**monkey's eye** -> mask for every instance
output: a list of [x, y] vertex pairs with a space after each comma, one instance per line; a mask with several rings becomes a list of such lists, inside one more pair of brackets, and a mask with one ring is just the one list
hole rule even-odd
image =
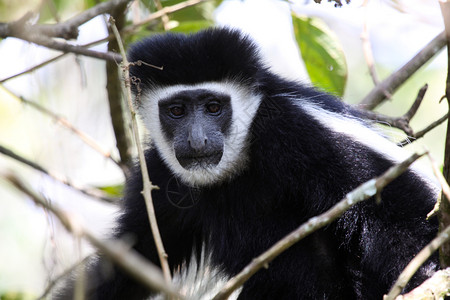
[[207, 111], [211, 114], [217, 115], [220, 114], [221, 110], [221, 106], [220, 103], [214, 102], [210, 102], [212, 103], [208, 103], [206, 106]]
[[169, 112], [171, 116], [175, 118], [179, 118], [183, 116], [185, 112], [184, 107], [179, 105], [174, 105], [169, 108]]

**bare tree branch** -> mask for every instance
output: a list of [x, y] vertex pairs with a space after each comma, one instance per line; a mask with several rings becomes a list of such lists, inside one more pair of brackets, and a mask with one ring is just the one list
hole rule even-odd
[[407, 113], [400, 117], [391, 117], [375, 112], [367, 110], [362, 109], [358, 111], [365, 117], [365, 118], [388, 124], [391, 126], [398, 128], [402, 130], [409, 136], [414, 137], [414, 132], [409, 123], [412, 118], [416, 113], [423, 99], [428, 88], [428, 84], [424, 85], [419, 91], [417, 96], [413, 104], [410, 108]]
[[[442, 194], [446, 195], [446, 199], [450, 199], [450, 188], [446, 180], [443, 175], [440, 171], [435, 160], [434, 159], [431, 155], [432, 154], [428, 154], [428, 157], [430, 161], [432, 168], [434, 174], [441, 186]], [[441, 206], [442, 197], [438, 198], [434, 208], [433, 209], [429, 214], [428, 212], [427, 218], [429, 218], [433, 216], [438, 213]]]
[[19, 179], [14, 175], [10, 174], [5, 177], [11, 184], [31, 198], [36, 204], [41, 206], [48, 210], [55, 216], [56, 216], [67, 230], [77, 236], [87, 240], [102, 253], [112, 260], [128, 273], [147, 287], [160, 291], [166, 294], [179, 299], [184, 299], [170, 283], [166, 283], [159, 268], [151, 263], [135, 251], [129, 247], [129, 245], [119, 240], [109, 241], [103, 241], [90, 231], [91, 230], [73, 216], [66, 213], [55, 205], [46, 201], [29, 188]]
[[[64, 26], [58, 27], [58, 24], [48, 26], [53, 26], [55, 27], [50, 27], [39, 25], [29, 25], [28, 20], [32, 15], [27, 14], [17, 21], [9, 23], [0, 23], [0, 38], [14, 37], [46, 47], [67, 53], [68, 52], [101, 59], [120, 62], [121, 60], [121, 56], [114, 53], [107, 53], [90, 50], [84, 47], [63, 42], [53, 39], [49, 28], [68, 28]], [[50, 32], [50, 35], [45, 34]]]
[[111, 0], [111, 1], [100, 3], [93, 7], [82, 12], [76, 16], [62, 23], [54, 25], [52, 26], [57, 26], [71, 28], [77, 28], [81, 25], [87, 22], [97, 16], [104, 14], [109, 14], [114, 11], [119, 7], [126, 6], [134, 0]]
[[122, 60], [121, 56], [116, 53], [110, 52], [101, 52], [88, 49], [82, 46], [74, 45], [64, 42], [60, 42], [48, 37], [41, 35], [31, 35], [27, 33], [22, 33], [14, 37], [16, 37], [48, 48], [64, 52], [65, 53], [72, 53], [81, 55], [100, 59], [113, 62], [120, 63]]
[[16, 36], [17, 32], [27, 32], [33, 35], [44, 35], [48, 37], [57, 37], [65, 39], [76, 39], [78, 36], [78, 27], [99, 15], [109, 13], [118, 7], [129, 3], [133, 0], [111, 0], [111, 1], [100, 3], [63, 22], [54, 24], [29, 24], [29, 21], [33, 15], [32, 13], [27, 13], [17, 21], [9, 23], [0, 23], [0, 38], [4, 38], [12, 36]]
[[36, 163], [29, 160], [17, 154], [11, 150], [1, 145], [0, 146], [0, 153], [22, 163], [44, 174], [57, 181], [62, 183], [71, 188], [84, 194], [96, 199], [104, 201], [108, 203], [117, 203], [118, 199], [114, 198], [107, 197], [102, 191], [95, 189], [88, 189], [80, 187], [67, 180], [60, 177], [52, 173]]
[[29, 106], [50, 117], [57, 123], [68, 129], [73, 133], [79, 137], [82, 141], [92, 149], [111, 161], [115, 164], [120, 168], [123, 169], [124, 166], [118, 161], [112, 157], [110, 152], [103, 150], [97, 142], [92, 138], [85, 133], [81, 131], [72, 124], [65, 118], [56, 114], [48, 109], [42, 106], [35, 102], [27, 100], [23, 96], [19, 96], [15, 95], [12, 91], [3, 86], [3, 89], [9, 93], [10, 95]]
[[432, 277], [428, 279], [418, 287], [406, 294], [400, 295], [394, 299], [398, 300], [402, 300], [435, 299], [444, 299], [448, 296], [450, 296], [450, 270], [449, 268], [436, 272]]
[[[122, 61], [122, 57], [116, 53], [112, 52], [100, 52], [87, 49], [88, 45], [75, 45], [55, 40], [51, 37], [60, 37], [69, 39], [78, 37], [78, 27], [98, 15], [111, 12], [121, 5], [131, 2], [131, 0], [112, 0], [97, 5], [64, 22], [50, 25], [44, 24], [37, 24], [31, 25], [26, 22], [32, 17], [32, 13], [28, 13], [18, 20], [10, 23], [0, 23], [0, 38], [14, 37], [52, 49], [64, 52], [65, 54], [72, 53], [100, 59], [112, 62], [119, 63]], [[127, 34], [135, 32], [139, 27], [164, 16], [186, 8], [192, 6], [212, 0], [190, 0], [170, 6], [164, 7], [163, 9], [151, 14], [149, 17], [142, 21], [124, 28], [120, 30], [121, 34]], [[111, 39], [114, 35], [109, 35], [108, 37], [89, 44], [104, 42]], [[7, 78], [0, 81], [1, 83], [12, 78]], [[33, 70], [43, 66], [43, 64], [33, 68]], [[16, 77], [20, 74], [12, 76]]]
[[212, 1], [210, 0], [189, 0], [170, 6], [168, 6], [151, 14], [145, 19], [140, 22], [127, 26], [120, 32], [122, 33], [126, 33], [135, 31], [139, 27], [164, 16], [185, 8], [199, 4], [205, 2]]
[[[25, 70], [21, 72], [5, 78], [0, 80], [0, 84], [12, 79], [28, 73], [32, 72], [49, 64], [65, 56], [71, 52], [67, 52], [62, 54], [61, 54], [54, 57], [36, 65]], [[108, 41], [108, 37], [104, 39], [99, 40], [80, 46], [88, 48], [99, 44], [104, 43]]]
[[[368, 24], [367, 19], [368, 15], [367, 11], [368, 11], [367, 5], [369, 0], [365, 0], [363, 3], [362, 7], [364, 12], [365, 18], [364, 16], [363, 30], [361, 34], [362, 45], [363, 47], [363, 52], [372, 80], [376, 87], [380, 82], [378, 75], [375, 68], [374, 60], [371, 43], [370, 40]], [[389, 98], [390, 98], [390, 95], [385, 95]]]
[[378, 85], [363, 99], [359, 105], [362, 109], [372, 110], [380, 104], [386, 99], [386, 92], [389, 94], [393, 94], [396, 89], [400, 86], [423, 65], [441, 50], [446, 45], [447, 39], [443, 31], [430, 42], [406, 64], [397, 71], [392, 74]]
[[382, 124], [388, 124], [388, 125], [402, 130], [407, 134], [407, 138], [403, 140], [398, 143], [399, 146], [403, 146], [409, 144], [414, 141], [424, 136], [424, 135], [438, 126], [448, 119], [448, 113], [442, 117], [432, 123], [422, 130], [416, 132], [411, 128], [410, 124], [410, 120], [413, 118], [422, 102], [428, 87], [427, 83], [420, 89], [416, 98], [409, 110], [403, 116], [399, 117], [392, 117], [376, 112], [363, 109], [358, 109], [359, 113], [365, 118], [379, 122]]
[[[445, 27], [445, 35], [447, 39], [447, 75], [445, 95], [450, 111], [450, 2], [439, 1]], [[440, 229], [446, 228], [450, 226], [450, 199], [443, 192], [441, 199], [438, 216]], [[447, 130], [445, 143], [443, 175], [446, 181], [449, 182], [450, 178], [450, 122], [447, 122]], [[442, 245], [440, 249], [440, 257], [441, 267], [450, 267], [450, 243], [448, 242]]]
[[90, 258], [91, 260], [91, 255], [88, 255], [88, 256], [74, 264], [74, 265], [65, 270], [59, 275], [55, 278], [52, 279], [47, 285], [44, 292], [35, 300], [39, 300], [46, 299], [47, 295], [51, 292], [57, 283], [68, 276], [76, 269], [82, 264], [85, 264]]
[[17, 74], [15, 74], [13, 75], [0, 80], [0, 84], [1, 84], [7, 81], [20, 76], [34, 71], [51, 63], [56, 61], [66, 55], [68, 53], [65, 53], [58, 55], [41, 63]]
[[[170, 25], [169, 24], [170, 20], [168, 15], [167, 14], [163, 14], [161, 17], [161, 19], [163, 26], [164, 30], [166, 31], [170, 29]], [[153, 0], [158, 10], [162, 10], [164, 8], [161, 3], [160, 0]]]
[[417, 140], [418, 139], [424, 136], [424, 135], [432, 130], [444, 122], [448, 119], [448, 113], [444, 115], [444, 116], [433, 122], [425, 128], [424, 129], [417, 132], [412, 136], [410, 136], [406, 139], [398, 143], [399, 145], [403, 146], [407, 144], [411, 143], [411, 139]]
[[[384, 298], [384, 300], [394, 300], [398, 296], [409, 281], [415, 273], [426, 260], [437, 250], [446, 242], [450, 240], [450, 225], [445, 230], [441, 231], [438, 236], [434, 239], [418, 253], [402, 272], [388, 294]], [[447, 182], [439, 170], [435, 161], [432, 156], [428, 153], [427, 155], [430, 160], [433, 170], [434, 174], [438, 180], [441, 186], [443, 194], [446, 195], [447, 199], [450, 199], [450, 188]]]
[[26, 13], [26, 14], [17, 20], [9, 23], [1, 23], [0, 21], [0, 38], [6, 38], [14, 35], [16, 31], [23, 31], [24, 27], [28, 26], [28, 21], [33, 17], [33, 13], [29, 12]]
[[[129, 130], [129, 124], [127, 124], [122, 103], [123, 99], [123, 92], [120, 79], [119, 70], [117, 63], [112, 61], [107, 61], [105, 66], [106, 72], [106, 87], [110, 114], [117, 147], [121, 160], [125, 162], [130, 162], [132, 159], [132, 143]], [[111, 15], [116, 21], [120, 29], [125, 25], [125, 14], [126, 4], [116, 7], [116, 10], [111, 11]], [[118, 52], [119, 48], [117, 40], [115, 38], [108, 42], [108, 50]], [[107, 26], [109, 34], [113, 36], [111, 26]], [[106, 25], [109, 25], [106, 17], [105, 19]]]
[[151, 192], [156, 187], [152, 185], [150, 180], [145, 156], [142, 147], [136, 119], [136, 114], [132, 102], [132, 96], [130, 82], [130, 78], [128, 69], [129, 65], [121, 39], [120, 35], [114, 23], [114, 20], [111, 18], [110, 22], [115, 36], [118, 42], [118, 45], [123, 58], [125, 84], [127, 101], [129, 112], [131, 119], [132, 130], [137, 147], [143, 182], [143, 189], [142, 193], [144, 197], [146, 205], [149, 221], [156, 247], [159, 257], [166, 282], [171, 282], [171, 274], [167, 258], [168, 256], [164, 248], [157, 222], [154, 209]]
[[420, 267], [435, 251], [439, 249], [442, 245], [450, 240], [450, 226], [444, 230], [423, 249], [415, 256], [403, 271], [388, 294], [382, 300], [394, 300], [398, 296], [409, 281], [415, 273]]
[[334, 221], [355, 204], [368, 199], [381, 192], [383, 188], [404, 172], [415, 161], [426, 153], [412, 155], [406, 160], [392, 167], [380, 176], [362, 184], [358, 187], [346, 195], [347, 196], [334, 206], [322, 214], [312, 218], [279, 241], [268, 250], [256, 258], [239, 273], [228, 281], [222, 290], [213, 297], [213, 300], [219, 300], [226, 299], [234, 291], [241, 286], [252, 276], [259, 270], [264, 267], [268, 267], [268, 264], [275, 258], [293, 245], [317, 230]]

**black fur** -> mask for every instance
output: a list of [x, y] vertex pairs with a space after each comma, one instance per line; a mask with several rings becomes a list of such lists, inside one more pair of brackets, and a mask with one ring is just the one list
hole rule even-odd
[[245, 82], [250, 86], [255, 87], [258, 80], [258, 75], [263, 68], [259, 59], [257, 49], [248, 37], [241, 35], [238, 31], [222, 30], [206, 30], [198, 34], [188, 35], [169, 33], [152, 37], [136, 44], [128, 51], [128, 58], [130, 62], [142, 61], [156, 66], [163, 67], [162, 71], [156, 68], [148, 67], [131, 67], [131, 75], [142, 80], [142, 87], [161, 86], [167, 86], [175, 84], [193, 84], [203, 82], [234, 80], [240, 82]]
[[[141, 78], [143, 90], [154, 85], [189, 84], [238, 78], [250, 83], [264, 98], [252, 124], [249, 139], [250, 162], [243, 172], [218, 184], [201, 188], [191, 188], [176, 178], [161, 159], [157, 150], [149, 150], [146, 154], [151, 180], [161, 188], [153, 192], [153, 199], [162, 237], [172, 269], [189, 262], [193, 250], [198, 257], [203, 244], [211, 255], [213, 264], [229, 275], [235, 275], [255, 257], [307, 220], [333, 206], [355, 187], [387, 170], [393, 163], [375, 151], [343, 135], [330, 131], [301, 109], [302, 103], [312, 103], [330, 111], [347, 114], [353, 111], [333, 97], [297, 83], [289, 82], [270, 72], [260, 63], [255, 46], [238, 32], [225, 29], [215, 29], [188, 36], [171, 34], [153, 37], [138, 44], [130, 50], [130, 61], [141, 60], [165, 67], [163, 71], [141, 66], [131, 67], [132, 75]], [[270, 263], [269, 268], [257, 272], [244, 286], [238, 299], [382, 299], [404, 267], [437, 233], [437, 220], [425, 221], [426, 215], [433, 208], [435, 194], [422, 179], [412, 171], [408, 171], [382, 191], [382, 202], [378, 206], [373, 199], [356, 205], [335, 222], [298, 243]], [[149, 226], [144, 202], [141, 195], [142, 185], [141, 176], [137, 168], [127, 185], [123, 214], [119, 221], [116, 236], [131, 235], [136, 239], [135, 249], [158, 265], [158, 260]], [[117, 269], [113, 280], [103, 280], [97, 290], [98, 299], [141, 299], [150, 293]], [[408, 288], [412, 288], [428, 277], [427, 269], [435, 269], [438, 265], [437, 257], [433, 257], [413, 278]]]

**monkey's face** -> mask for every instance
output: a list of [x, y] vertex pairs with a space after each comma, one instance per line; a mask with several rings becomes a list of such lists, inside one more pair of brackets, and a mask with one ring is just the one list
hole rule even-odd
[[249, 157], [248, 152], [248, 134], [254, 117], [261, 101], [261, 97], [252, 93], [249, 88], [235, 82], [207, 82], [192, 85], [152, 86], [143, 89], [142, 95], [137, 103], [140, 115], [146, 126], [154, 145], [166, 164], [176, 176], [184, 182], [192, 186], [202, 186], [217, 183], [233, 176], [246, 168]]
[[160, 124], [167, 141], [172, 145], [175, 156], [181, 166], [187, 170], [204, 169], [217, 166], [223, 157], [225, 139], [229, 134], [232, 121], [232, 113], [230, 96], [222, 93], [204, 89], [194, 89], [196, 90], [181, 91], [165, 99], [161, 99], [158, 103]]

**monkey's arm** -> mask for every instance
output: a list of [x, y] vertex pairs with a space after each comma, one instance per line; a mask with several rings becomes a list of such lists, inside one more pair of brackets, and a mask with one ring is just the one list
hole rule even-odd
[[[346, 213], [338, 222], [340, 229], [344, 228], [343, 233], [345, 237], [343, 249], [347, 249], [348, 270], [355, 283], [354, 286], [358, 295], [363, 298], [369, 295], [376, 295], [378, 290], [387, 293], [401, 272], [413, 257], [434, 238], [437, 232], [437, 223], [435, 219], [426, 220], [426, 215], [433, 207], [433, 193], [423, 184], [414, 184], [415, 179], [409, 174], [405, 174], [382, 192], [381, 203], [377, 204], [373, 198], [366, 203], [361, 203]], [[432, 275], [439, 267], [437, 255], [430, 258], [416, 273], [405, 289], [410, 290]]]

